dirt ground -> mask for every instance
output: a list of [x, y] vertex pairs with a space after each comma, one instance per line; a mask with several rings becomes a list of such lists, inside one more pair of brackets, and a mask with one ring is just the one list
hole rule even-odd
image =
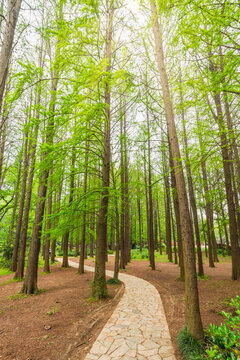
[[[39, 287], [47, 291], [36, 296], [9, 298], [21, 289], [21, 283], [15, 283], [4, 284], [4, 282], [12, 278], [12, 275], [0, 277], [0, 360], [82, 360], [115, 308], [124, 290], [123, 286], [113, 285], [108, 287], [110, 297], [99, 302], [91, 302], [90, 282], [94, 275], [88, 272], [80, 276], [76, 274], [76, 269], [63, 269], [59, 266], [53, 266], [51, 274], [46, 275], [40, 274], [39, 279]], [[176, 343], [176, 336], [185, 323], [184, 283], [178, 280], [179, 272], [178, 266], [170, 263], [156, 263], [156, 271], [151, 270], [147, 261], [132, 261], [127, 267], [126, 273], [140, 277], [152, 283], [160, 293], [166, 314], [169, 327], [176, 353], [177, 360], [181, 359]], [[205, 273], [209, 278], [198, 281], [202, 319], [205, 328], [211, 323], [220, 324], [223, 319], [219, 312], [223, 310], [232, 310], [227, 305], [227, 300], [240, 294], [240, 281], [231, 281], [231, 263], [219, 263], [214, 270], [205, 265]], [[114, 258], [109, 255], [109, 261], [106, 265], [107, 269], [113, 270]], [[90, 259], [86, 261], [86, 265], [94, 266], [94, 261]]]
[[22, 283], [16, 282], [6, 283], [14, 275], [0, 276], [0, 360], [7, 360], [82, 360], [95, 340], [104, 325], [111, 315], [122, 295], [124, 290], [123, 285], [108, 285], [109, 298], [96, 302], [92, 301], [91, 294], [90, 283], [93, 277], [93, 273], [88, 272], [82, 275], [76, 274], [76, 269], [72, 268], [66, 269], [62, 269], [58, 264], [52, 267], [52, 274], [39, 274], [39, 289], [43, 289], [46, 291], [36, 295], [25, 297], [20, 296], [9, 297], [16, 294], [20, 291]]
[[[185, 306], [184, 283], [178, 280], [179, 272], [178, 266], [171, 263], [156, 263], [156, 271], [151, 270], [147, 261], [132, 261], [127, 267], [126, 273], [132, 275], [143, 278], [153, 284], [159, 292], [163, 303], [176, 355], [177, 359], [180, 360], [181, 358], [177, 348], [176, 339], [177, 334], [181, 330], [185, 323]], [[208, 265], [204, 265], [205, 274], [209, 277], [208, 279], [198, 280], [200, 301], [201, 312], [204, 328], [207, 328], [210, 323], [220, 324], [223, 320], [223, 316], [219, 313], [223, 310], [233, 311], [227, 305], [227, 300], [240, 294], [240, 281], [231, 281], [231, 263], [218, 263], [215, 268], [209, 268]], [[111, 255], [107, 264], [107, 269], [113, 270], [114, 258]], [[93, 260], [87, 260], [86, 265], [93, 266]]]

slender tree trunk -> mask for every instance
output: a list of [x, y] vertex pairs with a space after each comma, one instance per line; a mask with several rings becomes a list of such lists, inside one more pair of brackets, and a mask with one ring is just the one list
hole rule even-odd
[[[45, 205], [45, 201], [47, 190], [47, 185], [49, 174], [52, 164], [52, 160], [50, 156], [50, 150], [53, 146], [54, 126], [54, 120], [56, 101], [58, 78], [59, 71], [58, 70], [58, 64], [59, 63], [55, 62], [54, 67], [54, 72], [52, 78], [51, 91], [51, 95], [49, 109], [49, 113], [46, 131], [46, 141], [47, 149], [42, 157], [41, 164], [43, 169], [41, 172], [39, 189], [38, 190], [38, 196], [35, 214], [34, 224], [33, 228], [32, 237], [28, 259], [28, 263], [24, 283], [21, 291], [27, 294], [31, 294], [38, 291], [37, 284], [38, 260], [40, 248], [40, 243], [42, 227]], [[59, 41], [58, 40], [56, 51], [56, 56], [55, 61], [58, 57], [60, 47]], [[61, 3], [60, 5], [60, 18], [62, 15]]]
[[[220, 94], [215, 92], [214, 96], [214, 100], [216, 108], [217, 116], [217, 121], [219, 128], [221, 143], [221, 150], [223, 162], [224, 177], [227, 200], [229, 219], [230, 238], [231, 242], [232, 254], [232, 279], [235, 280], [239, 279], [240, 275], [240, 249], [238, 241], [237, 223], [236, 218], [236, 213], [233, 195], [232, 183], [231, 174], [229, 153], [225, 125], [223, 119], [223, 115]], [[211, 63], [210, 65], [210, 71], [214, 72]]]
[[209, 260], [209, 267], [214, 267], [213, 254], [213, 220], [212, 214], [211, 203], [209, 197], [209, 191], [208, 180], [207, 176], [206, 163], [204, 158], [203, 149], [202, 135], [200, 129], [200, 125], [198, 116], [198, 112], [197, 111], [196, 115], [198, 130], [199, 141], [201, 157], [201, 165], [203, 181], [204, 196], [206, 201], [206, 207], [207, 229], [208, 246]]
[[187, 135], [185, 120], [185, 117], [183, 105], [183, 100], [182, 89], [181, 78], [180, 80], [180, 94], [182, 111], [181, 112], [182, 118], [183, 132], [184, 144], [186, 160], [186, 166], [187, 178], [190, 203], [193, 215], [193, 221], [195, 233], [197, 249], [198, 263], [198, 275], [200, 276], [204, 276], [204, 273], [202, 255], [200, 238], [199, 225], [198, 220], [197, 209], [193, 184], [192, 175], [190, 164], [189, 151]]
[[164, 167], [164, 173], [165, 195], [165, 220], [166, 236], [166, 240], [168, 259], [171, 263], [172, 261], [172, 243], [171, 236], [172, 238], [171, 225], [170, 204], [170, 186], [169, 181], [168, 170], [165, 162]]
[[[217, 217], [218, 229], [219, 233], [220, 241], [222, 252], [222, 256], [225, 257], [224, 247], [223, 243], [222, 234], [220, 221], [219, 216], [219, 212], [217, 208], [216, 209]], [[215, 201], [217, 204], [217, 199]]]
[[221, 208], [222, 216], [224, 223], [224, 227], [225, 237], [227, 250], [228, 256], [231, 256], [231, 250], [229, 242], [228, 232], [226, 223], [226, 219], [224, 209], [222, 202], [221, 200]]
[[[147, 239], [148, 251], [150, 248], [150, 223], [149, 206], [149, 197], [148, 199], [149, 194], [147, 190], [148, 185], [147, 178], [146, 160], [146, 156], [145, 149], [144, 150], [144, 174], [145, 190], [146, 208], [147, 227]], [[150, 259], [150, 250], [149, 252], [149, 261]]]
[[[16, 26], [18, 19], [19, 14], [22, 0], [8, 0], [8, 1], [5, 30], [0, 55], [0, 113], [1, 111], [2, 105], [5, 87], [8, 74], [10, 60], [12, 52], [14, 36]], [[2, 133], [2, 129], [0, 129], [0, 134]]]
[[34, 175], [35, 165], [36, 155], [37, 139], [39, 126], [38, 123], [35, 127], [34, 140], [31, 151], [31, 166], [29, 174], [28, 183], [24, 213], [22, 227], [20, 242], [19, 259], [18, 258], [17, 270], [15, 274], [15, 278], [23, 278], [24, 274], [25, 256], [26, 251], [27, 235], [28, 224], [30, 208], [32, 193], [32, 188]]
[[[98, 299], [106, 296], [107, 292], [105, 268], [105, 255], [106, 247], [107, 225], [107, 217], [109, 193], [110, 163], [110, 87], [108, 81], [106, 81], [105, 88], [105, 103], [107, 106], [105, 109], [104, 136], [104, 152], [103, 156], [102, 179], [102, 188], [103, 188], [100, 206], [100, 209], [97, 226], [96, 243], [95, 272], [94, 279], [92, 285], [92, 295]], [[114, 11], [114, 3], [112, 0], [110, 4], [108, 23], [106, 42], [106, 55], [105, 57], [107, 62], [106, 71], [109, 75], [111, 69], [112, 47], [112, 27]]]
[[25, 140], [24, 161], [23, 174], [22, 181], [22, 185], [21, 194], [20, 205], [19, 209], [18, 216], [16, 231], [12, 259], [10, 269], [12, 271], [16, 271], [17, 269], [18, 251], [19, 247], [19, 243], [21, 231], [22, 221], [24, 209], [25, 199], [26, 188], [28, 172], [28, 133], [26, 133], [25, 136]]
[[93, 203], [93, 213], [91, 217], [91, 225], [90, 229], [91, 227], [90, 243], [90, 257], [93, 257], [94, 255], [94, 238], [93, 234], [95, 231], [95, 207]]
[[203, 220], [202, 208], [200, 207], [201, 220], [202, 224], [202, 230], [204, 238], [205, 254], [206, 258], [208, 257], [208, 253], [206, 241], [205, 225], [205, 224]]
[[80, 232], [79, 228], [77, 228], [76, 233], [76, 240], [75, 253], [75, 257], [79, 256], [79, 244]]
[[[118, 203], [116, 195], [114, 197], [115, 203], [115, 207], [116, 225], [116, 238], [115, 253], [114, 272], [113, 279], [118, 280], [119, 266], [119, 247], [120, 243], [119, 226], [119, 218]], [[116, 185], [114, 173], [113, 165], [111, 166], [112, 172], [112, 178], [114, 190], [116, 191]]]
[[174, 247], [174, 263], [177, 264], [178, 264], [177, 253], [176, 243], [175, 228], [174, 219], [173, 215], [172, 206], [171, 207], [171, 215], [172, 229], [173, 233]]
[[21, 176], [22, 160], [22, 152], [21, 152], [19, 160], [18, 174], [16, 186], [15, 190], [15, 194], [13, 210], [9, 235], [8, 243], [10, 244], [12, 243], [12, 239], [14, 227], [15, 220], [17, 207], [18, 204], [19, 188]]
[[52, 215], [52, 193], [53, 183], [52, 179], [53, 171], [53, 167], [50, 171], [50, 180], [48, 188], [48, 202], [47, 221], [47, 228], [46, 239], [45, 248], [44, 267], [44, 272], [46, 273], [50, 273], [49, 255], [50, 243], [51, 235], [50, 233], [52, 225], [51, 217]]
[[123, 119], [124, 126], [124, 137], [123, 141], [124, 151], [124, 181], [125, 187], [124, 185], [125, 205], [125, 212], [124, 216], [125, 222], [125, 240], [126, 252], [125, 256], [126, 262], [127, 264], [131, 259], [131, 238], [130, 231], [131, 227], [130, 223], [130, 219], [129, 198], [129, 184], [128, 163], [128, 158], [127, 141], [126, 120], [126, 114], [125, 111], [123, 116], [124, 120]]
[[183, 244], [184, 263], [185, 273], [186, 314], [187, 329], [190, 334], [196, 338], [203, 339], [203, 328], [200, 313], [198, 293], [195, 259], [192, 228], [184, 177], [182, 168], [181, 159], [174, 117], [169, 88], [167, 75], [164, 62], [164, 58], [162, 42], [162, 38], [158, 22], [156, 5], [154, 0], [151, 0], [151, 8], [153, 20], [153, 28], [155, 41], [158, 65], [163, 94], [169, 137], [176, 178], [176, 185], [178, 193], [179, 201], [181, 225]]
[[85, 201], [87, 189], [88, 171], [88, 159], [89, 147], [89, 143], [87, 139], [86, 144], [85, 161], [84, 180], [83, 188], [84, 206], [82, 222], [82, 233], [81, 240], [80, 255], [78, 272], [79, 274], [83, 274], [84, 272], [84, 266], [85, 250], [86, 230], [86, 199]]
[[152, 188], [152, 182], [151, 161], [151, 150], [150, 133], [150, 129], [149, 110], [147, 106], [147, 123], [148, 143], [148, 189], [149, 209], [149, 253], [150, 265], [153, 271], [154, 270], [156, 269], [155, 264], [154, 248], [153, 227], [153, 209]]
[[[70, 181], [70, 186], [69, 203], [68, 205], [70, 209], [73, 201], [74, 191], [74, 184], [75, 170], [75, 166], [76, 152], [75, 147], [73, 147], [72, 152], [71, 168]], [[69, 227], [68, 228], [63, 238], [63, 257], [62, 266], [63, 268], [67, 268], [69, 267], [68, 258], [68, 247], [70, 230]], [[72, 217], [72, 215], [69, 216]]]
[[121, 216], [120, 237], [120, 247], [121, 251], [120, 262], [120, 268], [125, 270], [125, 266], [127, 262], [126, 259], [126, 251], [125, 230], [125, 182], [125, 178], [124, 173], [125, 175], [124, 164], [124, 155], [123, 134], [123, 121], [121, 118], [120, 127], [120, 144], [121, 150], [120, 148], [121, 156], [120, 160], [121, 172]]
[[174, 209], [175, 216], [176, 220], [177, 230], [178, 248], [179, 262], [180, 271], [180, 275], [179, 279], [184, 282], [184, 262], [183, 255], [182, 236], [181, 232], [180, 213], [179, 202], [177, 190], [176, 185], [176, 178], [175, 176], [173, 162], [172, 158], [171, 153], [169, 153], [170, 161], [169, 161], [171, 169], [171, 181], [172, 193]]
[[162, 255], [162, 234], [161, 227], [160, 214], [159, 207], [158, 196], [158, 192], [157, 195], [157, 200], [156, 198], [157, 206], [157, 215], [158, 221], [159, 237], [159, 241], [160, 251], [160, 255]]

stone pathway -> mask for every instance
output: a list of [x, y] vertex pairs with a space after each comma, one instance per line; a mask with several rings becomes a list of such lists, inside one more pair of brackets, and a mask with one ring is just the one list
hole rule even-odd
[[[92, 347], [89, 354], [85, 358], [85, 360], [130, 360], [134, 359], [143, 360], [176, 360], [164, 311], [161, 299], [159, 294], [155, 287], [148, 282], [144, 280], [130, 275], [119, 273], [119, 279], [125, 283], [125, 291], [123, 296], [112, 315], [102, 330]], [[69, 261], [69, 265], [73, 267], [78, 267], [77, 263]], [[85, 266], [85, 270], [90, 271], [94, 271], [94, 267]], [[107, 276], [113, 276], [113, 271], [106, 271]]]

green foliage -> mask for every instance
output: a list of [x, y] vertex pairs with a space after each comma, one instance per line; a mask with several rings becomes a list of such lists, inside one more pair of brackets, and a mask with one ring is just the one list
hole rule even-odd
[[139, 249], [132, 249], [131, 252], [131, 258], [134, 259], [139, 259], [137, 260], [144, 259], [148, 259], [149, 257], [148, 249], [143, 249], [141, 253]]
[[7, 269], [9, 268], [11, 264], [11, 260], [13, 251], [13, 249], [12, 245], [8, 244], [4, 243], [6, 244], [2, 244], [0, 251], [2, 254], [2, 256], [0, 256], [0, 268], [3, 269]]
[[188, 332], [186, 327], [183, 327], [185, 328], [179, 332], [177, 339], [178, 345], [181, 353], [184, 360], [202, 360], [203, 358], [203, 345], [190, 334]]
[[116, 284], [120, 284], [121, 283], [120, 280], [112, 278], [111, 278], [107, 280], [107, 284], [109, 285]]
[[208, 359], [227, 360], [233, 360], [240, 359], [240, 344], [239, 340], [240, 336], [240, 296], [235, 297], [237, 298], [231, 300], [229, 304], [236, 309], [235, 313], [235, 317], [231, 314], [224, 311], [222, 313], [225, 319], [225, 323], [218, 326], [211, 324], [207, 330], [208, 340], [208, 346], [206, 350], [207, 357]]

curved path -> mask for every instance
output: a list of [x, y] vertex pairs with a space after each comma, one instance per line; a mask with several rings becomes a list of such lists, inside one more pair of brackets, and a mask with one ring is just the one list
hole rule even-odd
[[[102, 330], [92, 347], [89, 354], [85, 358], [85, 360], [130, 360], [134, 359], [143, 360], [175, 360], [174, 352], [168, 327], [161, 299], [159, 294], [155, 287], [145, 280], [130, 275], [119, 273], [119, 278], [125, 285], [125, 290], [124, 294], [112, 315]], [[77, 263], [69, 261], [69, 265], [73, 267], [78, 267]], [[85, 270], [90, 271], [94, 271], [94, 267], [85, 266]], [[106, 271], [107, 276], [113, 276], [113, 271]]]

